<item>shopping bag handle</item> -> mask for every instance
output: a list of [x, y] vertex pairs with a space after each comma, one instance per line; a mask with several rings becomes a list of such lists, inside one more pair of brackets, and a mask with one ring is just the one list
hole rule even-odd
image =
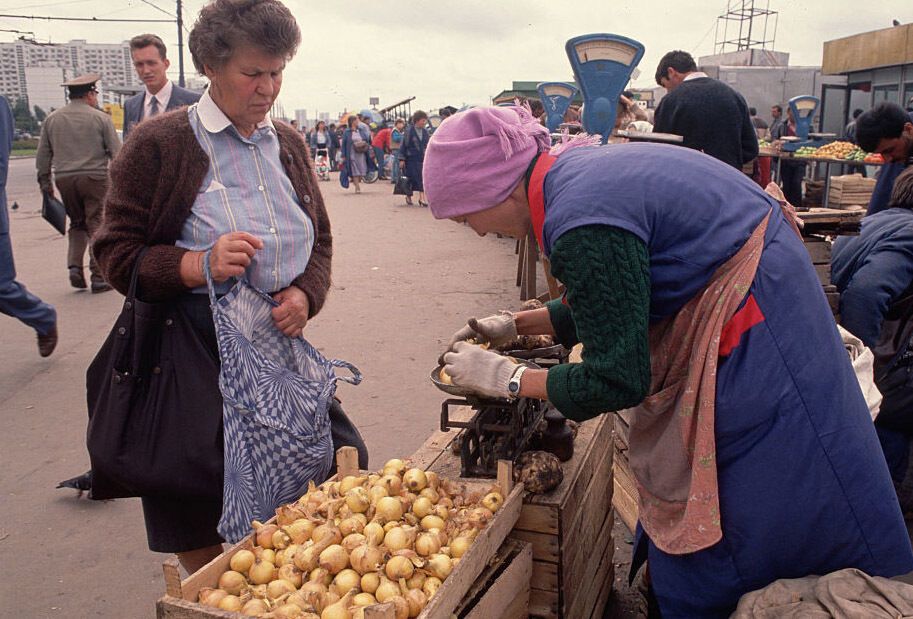
[[357, 385], [361, 383], [363, 379], [363, 376], [359, 369], [352, 364], [348, 362], [336, 359], [328, 360], [330, 365], [335, 368], [343, 368], [349, 370], [353, 376], [336, 376], [334, 371], [334, 376], [335, 380], [345, 382], [353, 385]]

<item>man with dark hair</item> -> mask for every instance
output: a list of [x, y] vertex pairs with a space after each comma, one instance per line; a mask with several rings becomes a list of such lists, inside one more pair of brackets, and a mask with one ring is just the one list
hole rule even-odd
[[776, 139], [782, 135], [782, 128], [785, 122], [783, 115], [783, 110], [782, 105], [776, 104], [771, 107], [771, 114], [772, 120], [769, 126], [769, 133], [772, 139]]
[[68, 88], [69, 104], [49, 114], [43, 125], [36, 156], [37, 179], [42, 192], [53, 196], [56, 183], [69, 220], [67, 257], [70, 283], [72, 287], [82, 289], [87, 287], [84, 272], [84, 258], [87, 248], [90, 256], [91, 292], [98, 293], [111, 290], [96, 263], [90, 249], [95, 232], [101, 225], [103, 202], [108, 184], [108, 162], [118, 154], [121, 144], [110, 116], [98, 108], [98, 92], [95, 85], [102, 76], [87, 73], [62, 84]]
[[886, 163], [880, 170], [877, 183], [869, 203], [867, 215], [871, 215], [886, 208], [896, 179], [913, 161], [913, 112], [907, 112], [897, 104], [885, 102], [862, 114], [856, 121], [856, 140], [859, 147], [866, 151], [881, 154]]
[[852, 112], [852, 120], [846, 125], [844, 133], [844, 139], [852, 143], [856, 143], [856, 122], [859, 116], [863, 113], [863, 109], [857, 108]]
[[167, 49], [161, 38], [153, 34], [141, 34], [132, 38], [130, 42], [131, 55], [134, 67], [139, 78], [145, 85], [145, 90], [130, 98], [125, 102], [123, 137], [126, 138], [130, 129], [142, 120], [153, 117], [164, 111], [169, 111], [185, 105], [193, 104], [199, 100], [200, 94], [180, 87], [172, 83], [166, 76], [166, 72], [170, 65], [166, 55]]
[[749, 107], [749, 116], [758, 138], [761, 139], [767, 137], [768, 133], [768, 124], [764, 120], [757, 116], [757, 110], [753, 107]]
[[670, 91], [660, 102], [655, 114], [654, 132], [682, 135], [684, 146], [702, 151], [740, 170], [758, 156], [758, 139], [748, 114], [748, 107], [743, 97], [729, 86], [698, 71], [692, 56], [685, 51], [671, 51], [660, 60], [655, 76], [658, 84]]

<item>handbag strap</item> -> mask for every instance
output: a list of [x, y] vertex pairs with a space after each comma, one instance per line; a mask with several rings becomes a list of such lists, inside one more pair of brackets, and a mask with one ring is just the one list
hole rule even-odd
[[131, 303], [135, 300], [138, 283], [140, 266], [149, 248], [148, 246], [143, 246], [138, 254], [133, 267], [129, 286], [127, 296], [125, 301], [130, 301]]

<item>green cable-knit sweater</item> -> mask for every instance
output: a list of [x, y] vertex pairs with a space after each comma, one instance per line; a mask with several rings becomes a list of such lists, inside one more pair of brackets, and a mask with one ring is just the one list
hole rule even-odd
[[624, 230], [606, 225], [590, 225], [573, 229], [563, 234], [554, 244], [550, 255], [552, 274], [566, 286], [566, 303], [559, 299], [546, 304], [558, 341], [569, 348], [578, 342], [584, 345], [582, 363], [557, 365], [548, 370], [547, 387], [548, 398], [566, 418], [585, 420], [606, 412], [624, 409], [640, 403], [648, 393], [651, 375], [648, 339], [648, 324], [650, 297], [649, 258], [646, 246], [639, 238]]

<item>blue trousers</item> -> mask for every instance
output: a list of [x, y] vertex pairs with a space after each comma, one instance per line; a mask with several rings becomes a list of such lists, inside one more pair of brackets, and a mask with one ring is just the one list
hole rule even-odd
[[56, 322], [56, 312], [54, 308], [32, 294], [21, 284], [17, 281], [10, 237], [10, 226], [5, 191], [0, 193], [0, 312], [18, 319], [27, 325], [33, 328], [41, 335], [46, 335], [54, 326]]

